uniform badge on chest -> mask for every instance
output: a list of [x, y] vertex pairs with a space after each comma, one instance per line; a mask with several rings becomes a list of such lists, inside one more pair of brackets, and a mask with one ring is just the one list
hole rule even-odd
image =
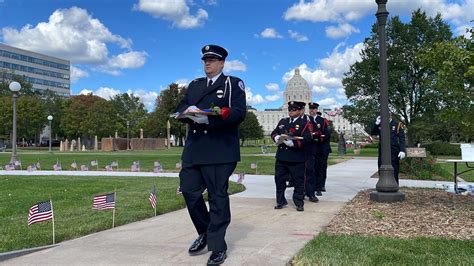
[[280, 130], [281, 129], [286, 126], [284, 125], [280, 125], [278, 126]]
[[317, 124], [317, 127], [318, 129], [322, 127], [321, 126], [320, 124]]
[[298, 130], [299, 130], [300, 126], [297, 124], [296, 126], [295, 124], [295, 129]]
[[216, 96], [219, 98], [223, 98], [224, 97], [224, 93], [223, 90], [217, 90], [216, 92]]
[[395, 126], [392, 126], [392, 130], [396, 131], [395, 130]]

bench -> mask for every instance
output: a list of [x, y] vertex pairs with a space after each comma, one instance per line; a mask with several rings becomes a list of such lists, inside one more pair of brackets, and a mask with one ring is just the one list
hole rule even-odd
[[[456, 194], [460, 193], [458, 191], [457, 176], [465, 173], [474, 170], [474, 165], [470, 166], [469, 163], [474, 163], [474, 160], [452, 159], [448, 159], [450, 160], [446, 160], [446, 162], [450, 162], [454, 163], [454, 178], [453, 176], [454, 182], [454, 190]], [[468, 169], [465, 170], [461, 172], [458, 172], [458, 167], [457, 169], [458, 163], [465, 163]]]

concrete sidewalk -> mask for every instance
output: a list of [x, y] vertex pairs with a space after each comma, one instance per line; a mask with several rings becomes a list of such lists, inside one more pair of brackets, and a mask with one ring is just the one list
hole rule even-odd
[[[336, 213], [362, 189], [374, 188], [377, 180], [369, 178], [377, 169], [377, 159], [357, 158], [328, 167], [327, 193], [323, 194], [318, 203], [305, 202], [305, 212], [296, 212], [291, 200], [292, 189], [287, 190], [287, 198], [290, 202], [289, 206], [281, 210], [274, 210], [275, 198], [275, 188], [273, 176], [257, 175], [247, 175], [244, 182], [247, 191], [231, 196], [232, 221], [227, 231], [228, 256], [225, 265], [284, 265], [310, 240], [327, 226]], [[193, 265], [202, 265], [206, 263], [210, 253], [197, 256], [189, 256], [186, 251], [197, 235], [191, 222], [186, 209], [183, 209], [138, 222], [129, 224], [76, 239], [63, 242], [58, 246], [4, 261], [0, 264], [17, 265], [60, 264], [75, 265], [104, 265], [121, 264], [125, 265], [148, 264], [170, 265], [174, 264]], [[415, 182], [420, 186], [434, 187], [439, 182], [425, 183]], [[404, 179], [400, 186], [404, 186]], [[236, 180], [236, 176], [230, 178]]]

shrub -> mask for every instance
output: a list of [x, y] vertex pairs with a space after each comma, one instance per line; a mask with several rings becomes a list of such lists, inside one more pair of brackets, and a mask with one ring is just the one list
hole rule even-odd
[[362, 148], [378, 148], [378, 143], [369, 143], [364, 145], [363, 144]]
[[446, 142], [434, 142], [424, 145], [423, 145], [430, 154], [436, 156], [442, 155], [453, 156], [461, 156], [461, 151], [459, 146], [458, 145], [454, 145]]
[[440, 165], [436, 164], [435, 160], [431, 155], [426, 158], [420, 158], [408, 157], [401, 161], [400, 166], [400, 172], [405, 174], [416, 178], [422, 180], [429, 180], [433, 179], [433, 175], [443, 176], [447, 175], [443, 171], [442, 167]]

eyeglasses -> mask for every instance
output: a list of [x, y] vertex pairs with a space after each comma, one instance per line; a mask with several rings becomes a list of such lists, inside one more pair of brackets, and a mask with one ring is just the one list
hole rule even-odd
[[206, 59], [202, 60], [203, 64], [212, 63], [218, 62], [219, 60], [220, 59], [210, 58], [208, 59]]
[[298, 109], [294, 108], [288, 108], [288, 111], [298, 111]]

